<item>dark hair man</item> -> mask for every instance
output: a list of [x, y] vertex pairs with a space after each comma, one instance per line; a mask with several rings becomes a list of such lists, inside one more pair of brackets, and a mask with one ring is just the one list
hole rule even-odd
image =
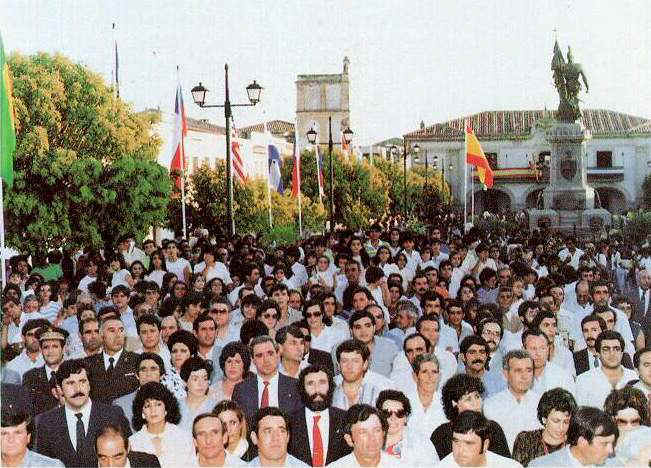
[[395, 464], [383, 450], [388, 429], [388, 422], [382, 413], [374, 407], [366, 404], [355, 404], [346, 413], [346, 422], [344, 428], [344, 437], [347, 444], [352, 448], [352, 452], [328, 466], [338, 468], [354, 466], [390, 466]]
[[57, 389], [62, 395], [64, 405], [53, 409], [40, 415], [36, 420], [35, 441], [34, 449], [42, 455], [59, 458], [66, 466], [97, 466], [97, 459], [94, 444], [99, 428], [107, 422], [122, 426], [126, 434], [131, 435], [129, 424], [120, 408], [106, 404], [90, 399], [91, 385], [88, 375], [88, 366], [84, 360], [77, 359], [62, 362], [56, 374]]
[[208, 467], [235, 466], [241, 465], [242, 461], [238, 458], [225, 450], [228, 443], [228, 433], [226, 424], [220, 420], [218, 416], [214, 413], [203, 413], [196, 416], [193, 421], [192, 430], [193, 440], [197, 456], [197, 466]]
[[311, 466], [321, 466], [328, 465], [349, 453], [350, 449], [344, 439], [342, 429], [345, 423], [345, 411], [331, 406], [335, 384], [329, 369], [316, 365], [310, 365], [301, 371], [299, 377], [299, 393], [305, 408], [290, 415], [292, 436], [289, 448], [289, 453]]
[[270, 406], [258, 410], [253, 421], [252, 430], [250, 436], [253, 443], [257, 446], [258, 452], [258, 456], [251, 461], [249, 465], [256, 466], [301, 466], [303, 463], [288, 453], [288, 447], [291, 436], [291, 425], [289, 416], [282, 410], [276, 407]]
[[371, 312], [366, 310], [361, 310], [354, 313], [349, 320], [349, 324], [352, 338], [360, 341], [365, 344], [371, 353], [370, 370], [371, 370], [387, 377], [391, 374], [393, 360], [398, 352], [398, 348], [395, 345], [392, 340], [375, 335], [375, 318]]
[[579, 405], [593, 406], [598, 408], [602, 408], [607, 397], [613, 389], [619, 389], [638, 376], [636, 372], [621, 365], [624, 351], [624, 340], [618, 332], [610, 330], [605, 330], [600, 333], [596, 339], [595, 348], [599, 355], [600, 367], [589, 370], [578, 376], [576, 382], [576, 400]]

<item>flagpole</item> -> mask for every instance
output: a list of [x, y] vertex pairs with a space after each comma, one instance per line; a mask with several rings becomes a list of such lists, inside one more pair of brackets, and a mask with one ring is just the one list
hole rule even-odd
[[467, 145], [468, 141], [467, 128], [467, 122], [464, 118], [464, 153], [463, 157], [464, 165], [464, 223], [463, 232], [465, 232], [467, 221], [467, 200], [468, 170], [467, 157], [468, 149]]
[[299, 141], [297, 127], [298, 129], [297, 121], [295, 121], [295, 128], [294, 145], [295, 159], [294, 164], [297, 165], [298, 201], [298, 208], [299, 230], [299, 235], [302, 239], [303, 236], [302, 221], [302, 199], [301, 180], [301, 176], [300, 151], [298, 145]]
[[112, 23], [113, 36], [114, 46], [114, 80], [116, 95], [118, 99], [120, 97], [119, 84], [119, 69], [118, 54], [117, 41], [115, 31], [115, 23]]
[[471, 222], [474, 226], [474, 212], [475, 207], [474, 186], [474, 178], [475, 168], [474, 165], [471, 169]]
[[[268, 158], [267, 183], [268, 208], [268, 219], [270, 228], [273, 228], [273, 222], [271, 200], [271, 190], [270, 175], [271, 177], [269, 162], [269, 155]], [[269, 154], [269, 137], [267, 133], [267, 124], [266, 120], [263, 124], [263, 129], [265, 145], [267, 146], [267, 154]]]
[[[182, 218], [182, 222], [183, 238], [187, 240], [186, 208], [185, 195], [186, 162], [185, 160], [184, 141], [184, 137], [182, 129], [181, 131], [181, 163], [182, 167], [181, 180], [181, 190]], [[177, 66], [177, 78], [178, 88], [180, 91], [180, 72], [178, 64]]]

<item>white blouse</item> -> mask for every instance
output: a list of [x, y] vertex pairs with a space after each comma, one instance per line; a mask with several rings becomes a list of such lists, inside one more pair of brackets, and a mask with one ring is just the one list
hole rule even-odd
[[131, 450], [145, 452], [151, 454], [156, 455], [156, 450], [153, 441], [154, 437], [161, 437], [162, 454], [158, 458], [162, 468], [168, 467], [173, 468], [187, 465], [188, 461], [195, 455], [193, 442], [191, 433], [183, 430], [171, 423], [166, 423], [164, 431], [160, 434], [153, 434], [148, 431], [146, 425], [139, 431], [129, 437], [129, 443]]

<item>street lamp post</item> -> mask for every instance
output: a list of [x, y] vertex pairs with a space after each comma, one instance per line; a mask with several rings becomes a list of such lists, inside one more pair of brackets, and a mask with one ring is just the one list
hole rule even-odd
[[[409, 153], [406, 140], [403, 140], [403, 147], [402, 151], [403, 163], [403, 209], [406, 216], [408, 211], [407, 198], [407, 169], [406, 165], [407, 157]], [[400, 155], [400, 151], [398, 147], [393, 144], [390, 148], [391, 153], [396, 159]], [[411, 149], [416, 154], [418, 154], [420, 148], [417, 144]]]
[[255, 106], [260, 100], [260, 95], [263, 88], [255, 81], [246, 87], [249, 103], [235, 104], [230, 103], [228, 76], [228, 64], [225, 64], [225, 99], [224, 104], [205, 104], [205, 97], [208, 90], [202, 86], [201, 82], [191, 90], [194, 102], [202, 108], [224, 108], [226, 140], [226, 183], [228, 229], [230, 237], [235, 236], [235, 227], [233, 213], [233, 184], [231, 154], [230, 147], [231, 149], [230, 121], [232, 114], [231, 107], [240, 107]]
[[[331, 116], [328, 117], [329, 131], [328, 147], [329, 159], [329, 207], [330, 229], [330, 233], [333, 234], [335, 225], [334, 218], [334, 179], [333, 156], [332, 122]], [[310, 144], [317, 144], [317, 133], [314, 128], [310, 128], [306, 135]], [[349, 144], [352, 140], [353, 131], [347, 127], [343, 132], [343, 137], [346, 144]]]

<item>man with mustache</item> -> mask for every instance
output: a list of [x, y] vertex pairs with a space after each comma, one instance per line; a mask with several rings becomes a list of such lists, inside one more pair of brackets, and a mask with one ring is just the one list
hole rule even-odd
[[94, 445], [100, 427], [107, 423], [112, 423], [121, 426], [127, 435], [131, 435], [130, 427], [121, 408], [90, 400], [91, 385], [88, 376], [88, 365], [84, 360], [74, 359], [62, 362], [56, 373], [57, 392], [62, 395], [63, 405], [41, 414], [35, 419], [34, 450], [42, 455], [59, 459], [67, 466], [97, 466], [98, 461]]
[[490, 347], [486, 340], [480, 336], [476, 335], [472, 335], [463, 339], [460, 346], [460, 359], [465, 365], [465, 372], [469, 375], [473, 376], [481, 380], [485, 388], [485, 397], [489, 397], [507, 388], [506, 379], [499, 375], [498, 371], [489, 371], [487, 362], [490, 351]]
[[346, 443], [342, 429], [345, 424], [345, 411], [331, 406], [335, 386], [332, 375], [326, 368], [318, 365], [310, 365], [301, 371], [299, 378], [299, 392], [305, 408], [301, 410], [291, 414], [291, 431], [292, 435], [289, 448], [289, 453], [311, 466], [323, 466], [329, 464], [350, 453], [351, 449]]

